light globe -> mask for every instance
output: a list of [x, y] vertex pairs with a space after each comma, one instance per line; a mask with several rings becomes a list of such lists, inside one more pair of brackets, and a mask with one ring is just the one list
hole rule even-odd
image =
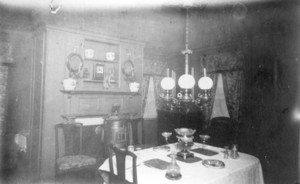
[[183, 89], [191, 89], [193, 88], [195, 84], [195, 80], [193, 76], [188, 74], [185, 74], [181, 76], [180, 77], [178, 81], [179, 86]]
[[175, 86], [175, 82], [173, 78], [170, 77], [166, 77], [161, 80], [161, 85], [162, 89], [167, 90], [172, 90]]
[[213, 84], [213, 82], [211, 78], [207, 77], [203, 77], [199, 79], [198, 84], [199, 88], [203, 90], [208, 90], [212, 88]]

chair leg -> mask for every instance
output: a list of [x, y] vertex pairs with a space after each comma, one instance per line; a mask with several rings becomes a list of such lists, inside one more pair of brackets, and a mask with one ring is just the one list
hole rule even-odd
[[97, 183], [104, 184], [109, 184], [109, 173], [108, 173], [104, 171], [97, 170], [96, 173], [96, 179]]

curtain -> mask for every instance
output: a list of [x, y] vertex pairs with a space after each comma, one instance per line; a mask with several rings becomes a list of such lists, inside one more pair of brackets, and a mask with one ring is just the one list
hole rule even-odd
[[141, 90], [142, 90], [142, 114], [144, 115], [145, 108], [148, 94], [148, 90], [149, 86], [150, 76], [146, 75], [148, 76], [144, 76], [143, 79]]
[[160, 86], [160, 82], [163, 77], [165, 77], [165, 75], [164, 71], [165, 71], [167, 67], [167, 63], [161, 61], [149, 59], [145, 59], [144, 62], [143, 80], [142, 85], [142, 111], [143, 115], [145, 110], [148, 95], [149, 83], [151, 77], [153, 80], [154, 85], [154, 89], [156, 109], [152, 109], [155, 110], [155, 111], [161, 109], [162, 105], [162, 100], [159, 96], [163, 91]]
[[[145, 76], [143, 80], [145, 81], [143, 81], [142, 92], [143, 90], [142, 96], [143, 106], [143, 111], [142, 111], [144, 115], [147, 114], [154, 114], [159, 109], [161, 109], [163, 101], [162, 100], [159, 96], [159, 94], [161, 94], [163, 92], [160, 86], [160, 82], [163, 77], [164, 76], [151, 75], [147, 75], [149, 76]], [[153, 82], [154, 94], [155, 108], [147, 109], [152, 111], [154, 112], [145, 112], [146, 107], [148, 98], [149, 96], [149, 92], [150, 82], [151, 78]], [[152, 106], [154, 106], [153, 104]], [[155, 118], [154, 116], [153, 118]]]
[[214, 102], [217, 86], [218, 76], [216, 73], [215, 73], [213, 73], [208, 75], [213, 81], [213, 86], [210, 90], [210, 92], [209, 92], [211, 96], [211, 100], [210, 100], [206, 110], [204, 111], [206, 111], [205, 116], [205, 122], [208, 123], [211, 116]]
[[233, 71], [231, 72], [224, 72], [223, 75], [224, 89], [225, 97], [229, 114], [233, 121], [237, 123], [239, 120], [241, 113], [240, 109], [242, 100], [242, 94], [243, 76], [243, 71]]
[[158, 110], [162, 109], [162, 106], [164, 102], [163, 101], [160, 97], [160, 94], [163, 93], [163, 89], [161, 88], [160, 83], [162, 79], [165, 76], [155, 76], [153, 77], [154, 79], [155, 95], [156, 99], [156, 106]]
[[244, 65], [244, 61], [245, 59], [243, 53], [240, 51], [229, 53], [219, 53], [213, 54], [206, 56], [207, 69], [212, 73], [216, 73], [214, 77], [210, 77], [214, 80], [214, 86], [211, 90], [211, 95], [212, 99], [210, 105], [208, 113], [210, 118], [211, 117], [217, 81], [216, 77], [217, 73], [222, 73], [223, 81], [224, 92], [228, 110], [230, 117], [236, 122], [238, 122], [241, 114], [240, 109], [242, 97], [242, 93], [244, 78], [242, 69]]
[[223, 84], [224, 84], [223, 80], [222, 75], [221, 73], [218, 73], [218, 77], [216, 93], [215, 95], [213, 107], [212, 112], [211, 119], [215, 117], [230, 117], [229, 114], [225, 98], [224, 88]]

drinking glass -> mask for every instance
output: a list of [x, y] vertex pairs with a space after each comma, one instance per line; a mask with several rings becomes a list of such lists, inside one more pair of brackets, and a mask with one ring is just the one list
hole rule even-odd
[[172, 132], [163, 132], [162, 135], [165, 139], [167, 146], [169, 143], [168, 144], [168, 139], [172, 134]]
[[200, 134], [199, 136], [202, 140], [202, 144], [203, 142], [202, 146], [203, 150], [206, 146], [206, 141], [210, 139], [210, 136], [205, 134]]

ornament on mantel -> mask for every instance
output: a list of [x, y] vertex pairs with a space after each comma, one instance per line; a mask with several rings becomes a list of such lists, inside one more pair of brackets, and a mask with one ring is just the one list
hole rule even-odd
[[104, 79], [103, 84], [104, 89], [109, 89], [110, 85], [111, 87], [111, 82], [113, 78], [114, 74], [113, 72], [109, 72], [109, 73], [105, 75]]
[[63, 78], [62, 83], [64, 90], [73, 90], [75, 89], [77, 85], [77, 81], [73, 78], [66, 78], [68, 79], [64, 79]]
[[140, 88], [140, 83], [135, 82], [131, 82], [130, 84], [129, 82], [129, 88], [131, 92], [138, 92]]

